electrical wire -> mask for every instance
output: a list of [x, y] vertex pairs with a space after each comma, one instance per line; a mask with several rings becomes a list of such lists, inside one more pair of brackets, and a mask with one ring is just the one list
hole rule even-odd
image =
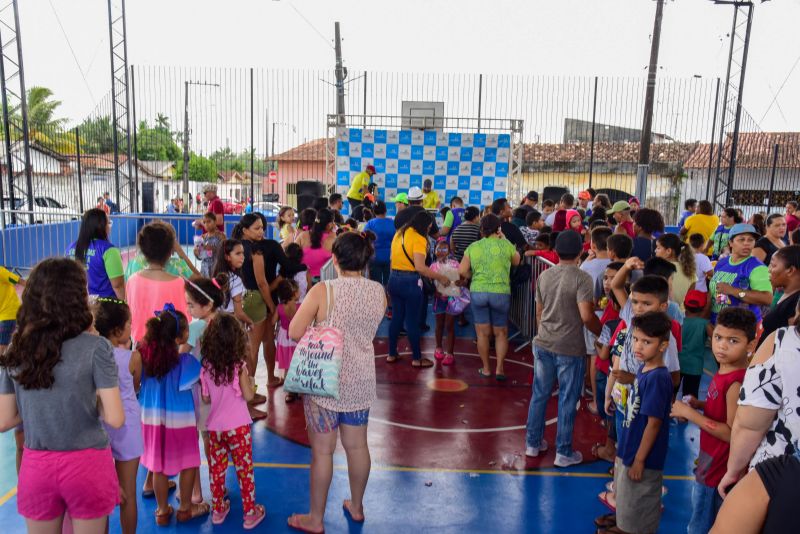
[[308, 26], [312, 28], [317, 35], [325, 41], [326, 45], [332, 49], [336, 48], [331, 44], [331, 40], [328, 38], [309, 21], [291, 2], [286, 2], [297, 14], [300, 17], [306, 22]]
[[[761, 119], [762, 122], [771, 109], [773, 105], [777, 103], [777, 99], [786, 84], [792, 75], [795, 69], [800, 63], [800, 54], [798, 56], [789, 72], [778, 89], [768, 107]], [[783, 120], [786, 120], [785, 115]], [[780, 115], [783, 115], [782, 111]]]
[[65, 39], [77, 67], [92, 101], [95, 106], [97, 105], [95, 98], [92, 92], [86, 76], [81, 67], [75, 52], [58, 14], [51, 0], [47, 0]]

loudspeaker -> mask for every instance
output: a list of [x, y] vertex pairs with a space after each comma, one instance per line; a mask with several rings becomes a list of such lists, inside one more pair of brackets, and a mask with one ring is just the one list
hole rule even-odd
[[315, 202], [319, 197], [315, 195], [299, 194], [297, 197], [297, 208], [298, 212], [302, 212], [305, 209], [309, 208], [313, 208]]
[[315, 197], [321, 197], [326, 196], [326, 188], [323, 183], [316, 181], [298, 181], [296, 184], [296, 193], [298, 198], [303, 195], [309, 195]]
[[154, 196], [155, 188], [155, 184], [152, 182], [141, 182], [142, 206], [142, 211], [145, 213], [155, 213], [155, 200]]
[[560, 200], [562, 195], [570, 192], [568, 188], [555, 186], [549, 186], [544, 188], [542, 196], [542, 201], [547, 200], [553, 200], [557, 205]]

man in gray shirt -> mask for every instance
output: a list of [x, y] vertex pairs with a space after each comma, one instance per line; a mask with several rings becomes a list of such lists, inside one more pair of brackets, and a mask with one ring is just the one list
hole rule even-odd
[[583, 385], [586, 356], [583, 327], [599, 336], [601, 325], [594, 311], [594, 295], [592, 277], [578, 267], [579, 257], [582, 252], [582, 237], [575, 231], [565, 231], [560, 233], [556, 241], [555, 248], [561, 263], [543, 272], [536, 281], [536, 307], [537, 335], [534, 341], [535, 363], [533, 393], [529, 408], [526, 437], [526, 455], [535, 457], [547, 449], [547, 443], [542, 438], [545, 425], [545, 410], [557, 376], [559, 381], [558, 416], [555, 465], [562, 468], [582, 462], [582, 455], [572, 447], [572, 436], [577, 404]]

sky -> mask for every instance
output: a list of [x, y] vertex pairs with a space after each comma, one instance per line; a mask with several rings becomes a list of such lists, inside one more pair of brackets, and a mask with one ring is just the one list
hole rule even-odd
[[[352, 69], [401, 72], [433, 72], [646, 77], [656, 3], [652, 0], [271, 0], [128, 0], [127, 5], [128, 56], [130, 65], [225, 66], [334, 69], [334, 20], [341, 23], [345, 64]], [[73, 124], [81, 121], [110, 90], [108, 17], [105, 0], [19, 0], [26, 84], [49, 86], [63, 103], [59, 113]], [[800, 0], [773, 0], [755, 8], [744, 100], [746, 110], [765, 131], [798, 131], [800, 127], [800, 84], [800, 38], [796, 28], [800, 15]], [[732, 7], [715, 5], [709, 0], [668, 0], [665, 9], [658, 77], [714, 79], [725, 74]]]

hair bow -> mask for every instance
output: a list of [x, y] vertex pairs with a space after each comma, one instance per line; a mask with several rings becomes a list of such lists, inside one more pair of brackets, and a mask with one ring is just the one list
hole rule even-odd
[[175, 319], [176, 323], [176, 337], [180, 335], [180, 320], [176, 310], [173, 304], [168, 302], [164, 304], [163, 308], [159, 311], [155, 311], [154, 314], [157, 319], [161, 320], [161, 316], [165, 313], [167, 313]]

